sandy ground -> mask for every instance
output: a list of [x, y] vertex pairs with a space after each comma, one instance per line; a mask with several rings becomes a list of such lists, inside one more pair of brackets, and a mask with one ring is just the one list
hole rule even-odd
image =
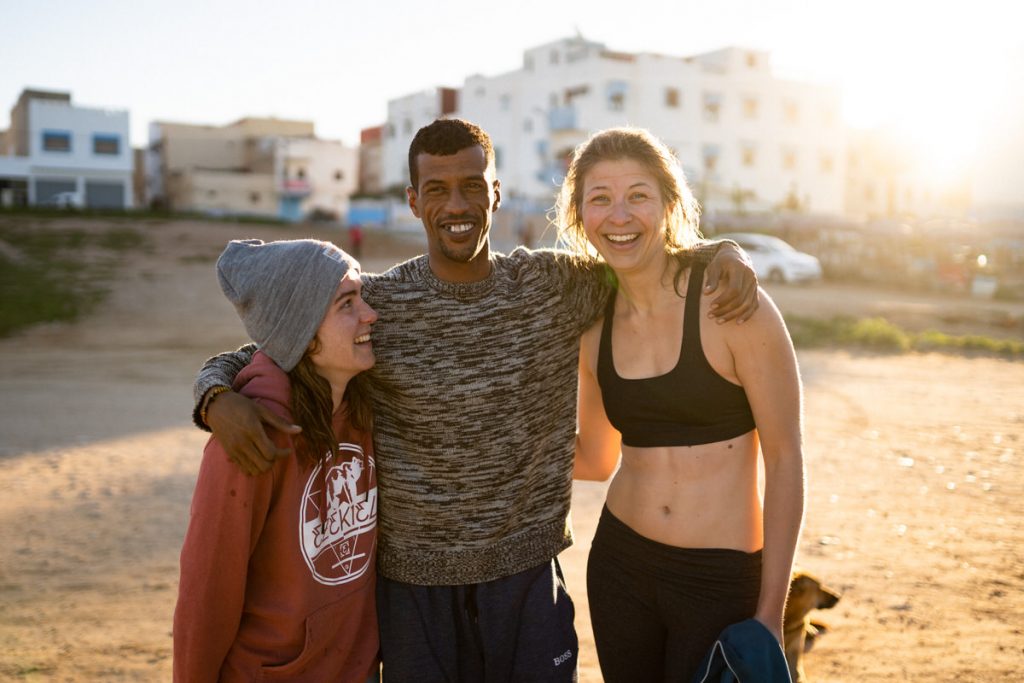
[[[177, 559], [204, 437], [189, 424], [191, 378], [204, 357], [244, 341], [241, 326], [217, 289], [211, 262], [228, 238], [298, 235], [278, 228], [178, 222], [148, 225], [156, 250], [126, 257], [108, 302], [77, 324], [38, 326], [0, 345], [0, 679], [24, 681], [159, 681], [170, 679], [170, 623], [177, 587]], [[1020, 680], [1024, 666], [1024, 394], [1024, 362], [936, 355], [887, 356], [815, 351], [799, 353], [806, 391], [806, 455], [810, 490], [798, 561], [844, 593], [838, 607], [821, 615], [833, 628], [806, 658], [811, 681], [957, 681]], [[841, 287], [781, 288], [774, 294], [786, 313], [909, 313], [954, 333], [966, 318], [973, 332], [991, 325], [993, 336], [1021, 336], [1006, 321], [1020, 320], [1021, 308]], [[584, 595], [586, 555], [605, 493], [603, 484], [579, 484], [572, 505], [578, 543], [561, 557], [576, 604], [581, 643], [581, 681], [600, 681]], [[417, 246], [369, 243], [364, 265], [376, 270], [415, 252]]]

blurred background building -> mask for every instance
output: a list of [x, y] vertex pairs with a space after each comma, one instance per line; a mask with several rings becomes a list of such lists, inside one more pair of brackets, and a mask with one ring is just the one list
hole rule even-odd
[[682, 161], [688, 178], [706, 208], [764, 210], [795, 203], [815, 211], [842, 213], [845, 188], [846, 133], [840, 119], [840, 92], [830, 88], [779, 79], [772, 74], [768, 53], [734, 47], [686, 57], [614, 51], [599, 43], [576, 36], [525, 50], [520, 69], [495, 76], [469, 75], [460, 89], [438, 88], [390, 100], [384, 138], [384, 186], [407, 184], [406, 151], [416, 130], [438, 116], [458, 116], [483, 124], [494, 140], [498, 171], [505, 186], [524, 198], [550, 204], [574, 148], [594, 131], [613, 126], [632, 125], [649, 129], [667, 143]]
[[910, 147], [894, 132], [883, 129], [862, 131], [850, 131], [848, 135], [847, 180], [844, 212], [849, 218], [872, 219], [900, 216], [914, 216], [923, 218], [965, 216], [972, 207], [972, 182], [966, 166], [955, 174], [944, 176], [931, 173]]
[[129, 137], [129, 114], [128, 110], [86, 107], [73, 104], [69, 92], [24, 89], [11, 110], [9, 129], [0, 133], [0, 206], [46, 205], [68, 207], [125, 209], [133, 206], [132, 168], [133, 160]]
[[342, 142], [316, 138], [313, 122], [249, 117], [224, 126], [163, 122], [151, 122], [149, 144], [145, 154], [146, 174], [146, 201], [148, 206], [175, 211], [188, 211], [219, 215], [244, 215], [279, 218], [288, 222], [307, 219], [340, 221], [348, 211], [350, 197], [356, 190], [359, 180], [358, 149], [346, 146]]

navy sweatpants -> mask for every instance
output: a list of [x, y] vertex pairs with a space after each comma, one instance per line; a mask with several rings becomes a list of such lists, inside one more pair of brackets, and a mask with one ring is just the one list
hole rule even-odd
[[393, 581], [379, 575], [377, 585], [377, 603], [383, 665], [383, 683], [546, 683], [576, 682], [578, 642], [573, 623], [574, 607], [566, 591], [562, 574], [556, 558], [547, 563], [513, 575], [485, 583], [451, 586], [422, 586]]

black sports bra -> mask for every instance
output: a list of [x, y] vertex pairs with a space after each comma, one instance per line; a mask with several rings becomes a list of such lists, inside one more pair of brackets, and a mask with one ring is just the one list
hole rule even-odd
[[634, 447], [687, 446], [718, 442], [744, 434], [755, 428], [755, 422], [744, 389], [722, 377], [712, 368], [703, 352], [700, 339], [700, 299], [703, 280], [704, 264], [694, 263], [691, 268], [685, 305], [682, 344], [679, 360], [674, 368], [666, 374], [652, 378], [624, 379], [615, 372], [611, 336], [616, 295], [610, 297], [604, 317], [597, 367], [597, 378], [602, 391], [603, 403], [610, 422], [622, 434], [623, 444]]

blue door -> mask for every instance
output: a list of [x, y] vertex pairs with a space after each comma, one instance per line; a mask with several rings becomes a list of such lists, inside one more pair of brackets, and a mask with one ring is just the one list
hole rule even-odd
[[300, 198], [296, 197], [281, 197], [279, 207], [279, 215], [281, 219], [291, 222], [296, 222], [300, 221], [302, 217], [301, 213]]

